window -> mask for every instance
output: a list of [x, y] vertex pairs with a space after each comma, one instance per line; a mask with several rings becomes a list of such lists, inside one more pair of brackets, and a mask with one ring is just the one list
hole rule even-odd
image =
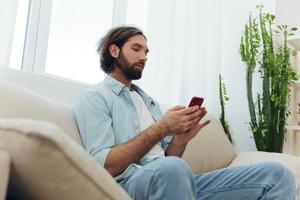
[[58, 0], [53, 1], [47, 53], [45, 67], [45, 72], [51, 74], [85, 82], [94, 83], [103, 78], [103, 74], [99, 68], [99, 61], [96, 49], [97, 42], [104, 32], [112, 26], [113, 1], [101, 0], [91, 0], [87, 1], [79, 0]]
[[[146, 29], [147, 7], [147, 0], [91, 0], [87, 1], [81, 0], [30, 0], [25, 1], [19, 1], [19, 6], [23, 9], [18, 9], [17, 26], [24, 29], [16, 31], [14, 46], [11, 60], [15, 62], [12, 66], [22, 66], [22, 70], [31, 72], [44, 73], [84, 82], [89, 83], [96, 83], [103, 79], [104, 73], [100, 70], [99, 57], [96, 52], [98, 41], [111, 27], [120, 24], [134, 24], [140, 27], [144, 30]], [[28, 23], [26, 28], [26, 22], [29, 3], [30, 1], [30, 7], [28, 15]], [[25, 37], [25, 43], [24, 48], [20, 47], [24, 44]], [[26, 30], [26, 39], [25, 36], [25, 28]], [[13, 59], [17, 57], [21, 59]]]
[[15, 25], [14, 35], [13, 40], [9, 66], [12, 68], [17, 69], [21, 69], [22, 67], [22, 62], [24, 45], [25, 39], [26, 29], [27, 19], [29, 7], [29, 0], [21, 0], [23, 1], [19, 1], [17, 8], [17, 13]]

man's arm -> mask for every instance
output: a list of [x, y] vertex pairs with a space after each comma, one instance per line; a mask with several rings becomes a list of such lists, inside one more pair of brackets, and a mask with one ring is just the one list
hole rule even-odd
[[168, 156], [174, 156], [181, 157], [185, 150], [187, 143], [182, 143], [182, 141], [179, 141], [176, 136], [174, 136], [171, 142], [168, 146], [165, 152], [165, 155]]
[[164, 134], [156, 123], [148, 128], [138, 135], [127, 142], [116, 146], [112, 148], [109, 152], [105, 162], [104, 166], [109, 173], [113, 176], [117, 175], [124, 171], [129, 165], [133, 163], [137, 163], [146, 153], [150, 151], [151, 148], [161, 140], [164, 138]]
[[193, 127], [198, 120], [200, 113], [198, 106], [188, 108], [177, 106], [168, 111], [163, 117], [161, 121], [151, 126], [135, 137], [127, 142], [116, 146], [112, 147], [107, 156], [104, 166], [112, 176], [118, 175], [124, 171], [129, 165], [133, 163], [137, 163], [142, 157], [148, 153], [150, 149], [168, 135], [176, 135], [180, 133], [185, 132]]

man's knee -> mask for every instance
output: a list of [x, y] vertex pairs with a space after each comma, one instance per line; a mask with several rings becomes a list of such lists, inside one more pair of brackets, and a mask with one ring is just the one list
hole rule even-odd
[[145, 168], [139, 172], [133, 175], [133, 177], [128, 182], [125, 188], [132, 197], [139, 197], [139, 199], [145, 199], [151, 193], [151, 199], [195, 199], [195, 183], [194, 178], [192, 172], [190, 168], [185, 161], [177, 157], [164, 157], [166, 158], [161, 158], [154, 161], [145, 166]]
[[281, 164], [277, 162], [267, 162], [262, 164], [261, 164], [260, 168], [261, 172], [266, 174], [269, 175], [268, 179], [272, 179], [272, 180], [275, 184], [280, 183], [283, 185], [287, 186], [285, 187], [290, 187], [293, 191], [296, 187], [296, 181], [294, 176], [292, 172], [287, 168]]
[[261, 166], [261, 170], [265, 171], [265, 172], [274, 174], [275, 175], [280, 177], [284, 176], [288, 176], [290, 178], [294, 179], [294, 177], [291, 171], [288, 169], [283, 165], [277, 162], [265, 162], [267, 163], [262, 163]]
[[296, 180], [294, 174], [287, 168], [281, 164], [279, 163], [274, 163], [276, 162], [272, 163], [273, 168], [272, 168], [275, 172], [280, 173], [281, 173], [281, 177], [282, 181], [286, 183], [286, 185], [288, 185], [292, 187], [292, 188], [296, 188]]
[[160, 166], [157, 172], [159, 176], [165, 179], [175, 181], [180, 181], [180, 179], [193, 179], [193, 174], [191, 169], [188, 165], [183, 159], [174, 156], [170, 156], [168, 157], [163, 158], [158, 162], [160, 162]]

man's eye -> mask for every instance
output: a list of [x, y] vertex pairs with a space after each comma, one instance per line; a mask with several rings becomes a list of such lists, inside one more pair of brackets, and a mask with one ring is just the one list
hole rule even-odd
[[137, 52], [138, 50], [139, 52], [139, 49], [133, 48], [133, 50]]

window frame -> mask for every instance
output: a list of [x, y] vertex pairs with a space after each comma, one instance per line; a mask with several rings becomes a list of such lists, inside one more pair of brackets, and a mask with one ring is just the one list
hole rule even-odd
[[[30, 0], [25, 37], [22, 61], [21, 71], [43, 74], [52, 75], [45, 72], [47, 54], [47, 50], [49, 37], [50, 25], [52, 6], [53, 0]], [[115, 26], [126, 23], [127, 7], [127, 0], [114, 0], [112, 19], [112, 26]], [[65, 79], [69, 78], [61, 77]]]

